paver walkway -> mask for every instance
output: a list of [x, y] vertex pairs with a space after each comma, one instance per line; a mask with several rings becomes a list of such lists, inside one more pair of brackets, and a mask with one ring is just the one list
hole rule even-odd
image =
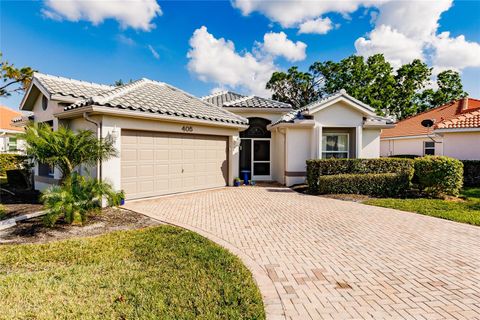
[[271, 187], [241, 187], [215, 190], [127, 203], [126, 207], [164, 221], [186, 227], [201, 233], [222, 244], [240, 256], [252, 270], [266, 299], [268, 318], [296, 319], [480, 319], [480, 228], [425, 216], [349, 202], [299, 194], [287, 188]]

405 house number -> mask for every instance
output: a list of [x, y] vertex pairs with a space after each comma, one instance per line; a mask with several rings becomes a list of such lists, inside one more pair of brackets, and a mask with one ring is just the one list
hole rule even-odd
[[182, 126], [181, 130], [184, 132], [193, 132], [193, 127], [191, 126]]

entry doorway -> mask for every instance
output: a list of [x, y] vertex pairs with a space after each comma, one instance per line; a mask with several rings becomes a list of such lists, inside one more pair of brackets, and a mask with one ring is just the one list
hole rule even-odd
[[240, 133], [241, 142], [240, 147], [240, 160], [239, 166], [240, 172], [244, 170], [250, 171], [250, 176], [252, 180], [263, 181], [271, 181], [271, 133], [266, 128], [270, 121], [262, 118], [249, 118], [249, 128], [245, 131]]

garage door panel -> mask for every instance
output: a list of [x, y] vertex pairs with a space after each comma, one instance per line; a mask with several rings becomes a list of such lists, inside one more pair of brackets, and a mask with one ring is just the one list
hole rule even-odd
[[196, 190], [215, 187], [225, 186], [227, 178], [227, 138], [223, 137], [138, 131], [122, 130], [122, 147], [121, 158], [122, 168], [121, 172], [122, 188], [125, 192], [127, 199], [130, 199]]

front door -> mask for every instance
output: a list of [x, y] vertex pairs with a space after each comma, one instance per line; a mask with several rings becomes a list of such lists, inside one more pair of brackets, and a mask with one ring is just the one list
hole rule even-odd
[[271, 166], [270, 139], [252, 139], [253, 146], [252, 159], [252, 165], [253, 171], [252, 176], [253, 180], [271, 180]]
[[240, 172], [244, 170], [250, 171], [250, 176], [252, 180], [266, 181], [271, 180], [271, 150], [270, 146], [271, 140], [264, 138], [257, 138], [253, 139], [241, 139], [240, 152]]

